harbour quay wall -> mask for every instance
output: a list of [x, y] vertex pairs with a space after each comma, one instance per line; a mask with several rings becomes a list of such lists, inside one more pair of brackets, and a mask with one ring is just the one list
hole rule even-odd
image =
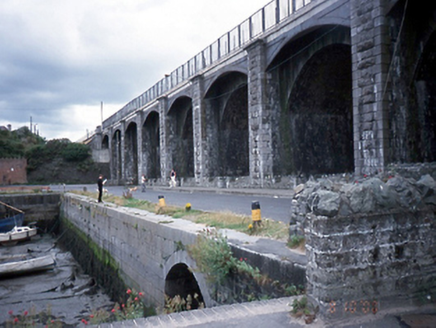
[[0, 194], [0, 201], [10, 205], [24, 212], [25, 214], [25, 223], [37, 222], [39, 228], [44, 229], [50, 229], [54, 228], [59, 217], [61, 194], [59, 193], [38, 193], [32, 194], [26, 193], [28, 194]]
[[[225, 304], [230, 304], [231, 298], [220, 299], [216, 297], [216, 285], [211, 284], [203, 273], [199, 272], [195, 261], [188, 252], [186, 246], [195, 244], [199, 233], [204, 231], [205, 226], [182, 219], [176, 219], [163, 215], [159, 215], [138, 209], [122, 207], [109, 203], [98, 203], [84, 196], [66, 193], [61, 203], [61, 230], [65, 229], [63, 221], [73, 229], [79, 232], [81, 241], [85, 243], [82, 247], [93, 248], [99, 253], [101, 249], [109, 258], [102, 259], [110, 267], [115, 268], [118, 277], [122, 279], [126, 287], [135, 289], [145, 294], [147, 306], [161, 308], [165, 305], [165, 295], [178, 286], [191, 284], [193, 282], [185, 276], [186, 271], [192, 272], [206, 308]], [[261, 273], [275, 279], [271, 270], [276, 271], [280, 268], [282, 282], [293, 284], [304, 284], [304, 268], [278, 258], [274, 262], [270, 255], [266, 261], [259, 260], [259, 253], [252, 251], [248, 252], [240, 245], [231, 245], [235, 257], [244, 257], [248, 263], [258, 264]], [[225, 290], [226, 286], [217, 286], [222, 288], [222, 294], [233, 295], [233, 290]], [[290, 281], [289, 277], [294, 277], [300, 281]], [[233, 288], [231, 283], [229, 288]]]
[[[144, 293], [148, 306], [164, 306], [165, 282], [167, 275], [176, 264], [182, 263], [191, 268], [195, 268], [195, 262], [181, 246], [195, 243], [197, 233], [203, 227], [188, 221], [179, 219], [175, 220], [165, 215], [158, 215], [142, 210], [117, 206], [109, 203], [97, 203], [87, 197], [66, 193], [61, 204], [61, 220], [66, 220], [85, 235], [87, 239], [101, 249], [108, 253], [113, 260], [111, 265], [116, 267], [119, 276], [129, 288], [133, 288]], [[191, 270], [201, 290], [206, 306], [212, 306], [213, 302], [208, 295], [205, 279], [201, 273]], [[82, 247], [90, 247], [89, 244]]]

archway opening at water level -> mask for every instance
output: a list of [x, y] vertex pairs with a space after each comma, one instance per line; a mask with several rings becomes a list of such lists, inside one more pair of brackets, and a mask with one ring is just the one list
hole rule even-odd
[[204, 300], [197, 282], [193, 274], [189, 269], [187, 265], [183, 263], [179, 263], [174, 265], [168, 273], [165, 280], [165, 295], [172, 299], [178, 295], [184, 300], [192, 299], [192, 303], [190, 305], [190, 309], [197, 309], [204, 306]]

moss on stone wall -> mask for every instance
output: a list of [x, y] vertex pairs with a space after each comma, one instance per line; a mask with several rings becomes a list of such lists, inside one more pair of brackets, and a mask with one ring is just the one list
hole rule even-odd
[[103, 287], [108, 295], [115, 301], [125, 297], [125, 292], [128, 287], [120, 276], [119, 268], [118, 264], [108, 251], [100, 247], [88, 236], [61, 215], [60, 220], [60, 232], [62, 233], [61, 244], [69, 251], [70, 251], [86, 273], [95, 277], [97, 283]]

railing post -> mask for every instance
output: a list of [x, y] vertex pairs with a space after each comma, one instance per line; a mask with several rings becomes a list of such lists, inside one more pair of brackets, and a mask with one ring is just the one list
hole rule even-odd
[[276, 23], [277, 25], [280, 21], [280, 0], [276, 0], [275, 16], [276, 20], [275, 19]]
[[230, 32], [227, 32], [227, 54], [230, 53], [230, 48], [231, 50], [230, 43]]
[[265, 8], [264, 6], [261, 10], [262, 14], [262, 32], [265, 32]]
[[213, 60], [213, 52], [212, 43], [209, 47], [209, 58], [210, 56], [209, 61], [209, 63], [212, 64]]
[[238, 27], [238, 47], [240, 47], [242, 43], [241, 38], [241, 24], [239, 24]]

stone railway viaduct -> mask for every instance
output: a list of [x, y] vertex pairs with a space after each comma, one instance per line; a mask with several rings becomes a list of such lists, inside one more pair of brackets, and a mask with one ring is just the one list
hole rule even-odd
[[274, 0], [184, 64], [104, 121], [92, 138], [91, 144], [97, 159], [110, 162], [111, 180], [115, 183], [137, 183], [142, 173], [159, 184], [167, 181], [171, 167], [175, 169], [185, 185], [221, 185], [247, 187], [274, 187], [292, 176], [344, 173], [373, 175], [384, 171], [389, 163], [427, 162], [436, 161], [436, 82], [436, 21], [436, 3], [429, 1], [391, 0]]

